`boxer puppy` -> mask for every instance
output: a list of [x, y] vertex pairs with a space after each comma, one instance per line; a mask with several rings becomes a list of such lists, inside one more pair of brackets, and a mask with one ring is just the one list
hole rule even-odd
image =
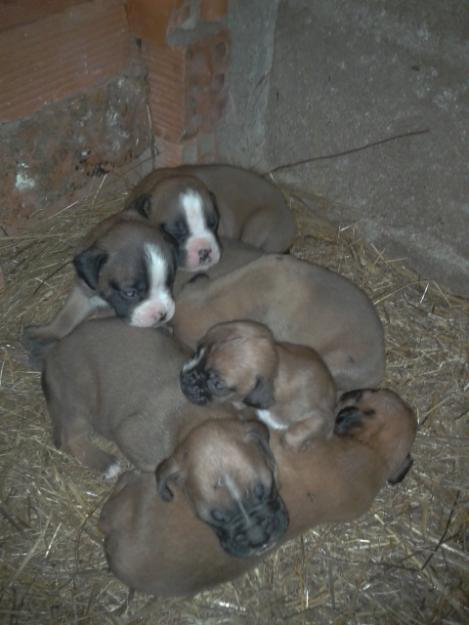
[[195, 357], [184, 364], [180, 374], [181, 388], [186, 397], [195, 404], [204, 405], [212, 401], [230, 401], [255, 408], [257, 417], [271, 428], [284, 431], [285, 443], [298, 450], [314, 436], [331, 436], [334, 425], [334, 412], [336, 401], [336, 388], [332, 376], [317, 352], [311, 348], [284, 342], [276, 342], [269, 328], [262, 324], [250, 321], [222, 322], [212, 327], [198, 343]]
[[188, 165], [179, 167], [158, 169], [141, 180], [130, 195], [126, 203], [126, 210], [138, 213], [161, 227], [178, 241], [179, 246], [183, 253], [183, 266], [190, 270], [197, 270], [199, 259], [213, 263], [217, 262], [216, 237], [217, 227], [219, 236], [240, 240], [266, 252], [286, 252], [292, 244], [296, 230], [294, 218], [280, 190], [268, 180], [253, 172], [237, 167], [226, 165]]
[[[376, 495], [387, 481], [396, 482], [409, 467], [411, 448], [415, 437], [416, 421], [413, 411], [393, 391], [383, 390], [375, 393], [366, 391], [353, 401], [348, 400], [343, 412], [339, 412], [337, 431], [330, 439], [318, 439], [307, 449], [297, 452], [281, 444], [278, 433], [271, 434], [271, 446], [278, 464], [280, 492], [287, 506], [290, 521], [284, 542], [320, 524], [350, 521], [365, 513], [371, 506]], [[128, 473], [123, 475], [114, 492], [104, 506], [100, 517], [100, 527], [105, 535], [105, 549], [111, 570], [121, 580], [136, 590], [163, 596], [189, 595], [236, 577], [259, 563], [259, 557], [241, 559], [227, 557], [208, 528], [194, 517], [185, 499], [177, 494], [170, 504], [165, 504], [155, 493], [154, 482], [151, 476]]]
[[267, 255], [259, 258], [242, 267], [215, 280], [201, 280], [185, 286], [176, 299], [176, 311], [171, 323], [176, 337], [187, 346], [194, 350], [199, 339], [216, 323], [242, 319], [257, 321], [266, 324], [277, 339], [311, 347], [319, 353], [330, 371], [339, 391], [376, 385], [381, 381], [384, 370], [384, 342], [383, 329], [374, 306], [363, 291], [346, 278], [319, 266], [284, 255]]
[[220, 406], [203, 409], [187, 402], [179, 388], [178, 373], [186, 355], [164, 331], [133, 328], [116, 319], [90, 320], [58, 343], [46, 354], [43, 376], [43, 388], [54, 429], [54, 441], [56, 446], [74, 455], [82, 464], [111, 478], [120, 472], [116, 458], [90, 443], [89, 433], [96, 432], [114, 442], [134, 465], [144, 471], [157, 471], [158, 488], [162, 498], [169, 501], [176, 490], [182, 489], [196, 515], [214, 530], [223, 548], [232, 555], [243, 556], [259, 552], [275, 543], [284, 532], [288, 523], [286, 510], [278, 494], [275, 477], [276, 465], [269, 447], [267, 427], [256, 421], [241, 421], [232, 406]]
[[[23, 343], [29, 353], [30, 364], [40, 370], [41, 353], [44, 346], [62, 338], [71, 332], [78, 324], [97, 312], [101, 315], [111, 316], [117, 312], [112, 305], [115, 300], [107, 301], [102, 295], [113, 294], [112, 285], [138, 282], [138, 273], [145, 264], [145, 253], [146, 234], [148, 234], [148, 242], [157, 241], [166, 260], [168, 277], [166, 281], [168, 288], [173, 281], [175, 259], [174, 247], [164, 234], [160, 234], [155, 229], [132, 218], [126, 219], [119, 215], [114, 215], [99, 224], [86, 238], [75, 258], [77, 277], [70, 293], [63, 306], [52, 321], [44, 325], [26, 327], [23, 334]], [[261, 252], [250, 246], [237, 241], [223, 240], [223, 255], [221, 261], [209, 269], [207, 275], [215, 279], [228, 273], [259, 257]], [[179, 293], [186, 283], [203, 279], [204, 274], [197, 274], [189, 279], [185, 272], [176, 272], [173, 285], [174, 294]], [[109, 260], [113, 261], [103, 273], [104, 265], [93, 265], [92, 260], [100, 260], [99, 250], [107, 250]], [[94, 268], [94, 276], [101, 286], [101, 294], [89, 286], [85, 280]], [[161, 314], [160, 323], [166, 322], [173, 313], [174, 304], [167, 300], [169, 310], [165, 316]], [[131, 315], [127, 314], [127, 321], [131, 323]], [[128, 301], [130, 313], [132, 301]], [[136, 262], [141, 257], [142, 263]], [[138, 233], [145, 235], [139, 238]], [[134, 294], [126, 291], [127, 295]], [[135, 278], [130, 277], [135, 273]]]
[[161, 169], [154, 172], [142, 180], [127, 198], [124, 213], [141, 217], [173, 238], [178, 248], [178, 266], [188, 271], [196, 271], [205, 270], [219, 261], [221, 253], [217, 235], [219, 217], [213, 196], [204, 184], [194, 176], [179, 174], [175, 170]]
[[51, 322], [42, 326], [31, 326], [25, 329], [25, 341], [34, 359], [40, 352], [43, 344], [62, 338], [87, 317], [99, 309], [107, 309], [131, 325], [138, 327], [153, 327], [168, 321], [174, 313], [174, 303], [172, 291], [176, 266], [175, 261], [175, 251], [172, 243], [153, 227], [134, 220], [118, 220], [113, 217], [100, 225], [84, 242], [73, 261], [77, 277], [74, 285], [63, 307]]

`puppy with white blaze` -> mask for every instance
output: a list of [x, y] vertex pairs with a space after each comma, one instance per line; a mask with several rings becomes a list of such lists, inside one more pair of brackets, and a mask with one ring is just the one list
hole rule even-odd
[[[131, 194], [123, 214], [144, 220], [158, 228], [175, 243], [177, 251], [177, 261], [178, 267], [187, 271], [206, 271], [220, 260], [221, 252], [217, 234], [219, 218], [213, 197], [202, 182], [190, 176], [172, 176], [161, 179], [153, 193], [141, 193], [135, 198], [135, 192]], [[157, 170], [163, 172], [167, 170]]]
[[185, 363], [180, 374], [181, 389], [189, 401], [201, 406], [213, 402], [228, 402], [254, 408], [258, 419], [262, 421], [272, 430], [283, 431], [285, 444], [297, 449], [309, 444], [312, 438], [331, 436], [334, 425], [334, 412], [336, 401], [336, 387], [331, 374], [319, 354], [313, 348], [286, 342], [277, 342], [269, 328], [262, 323], [243, 320], [216, 324], [199, 340], [195, 357]]
[[31, 326], [25, 329], [24, 340], [30, 353], [31, 361], [35, 365], [44, 344], [53, 342], [66, 336], [82, 321], [99, 310], [113, 314], [135, 327], [152, 327], [165, 323], [174, 316], [175, 308], [172, 291], [176, 267], [176, 253], [173, 243], [165, 239], [164, 235], [152, 226], [136, 220], [125, 220], [112, 218], [100, 224], [85, 240], [73, 260], [76, 276], [74, 284], [65, 303], [51, 322], [41, 326]]
[[130, 325], [138, 327], [153, 327], [171, 319], [174, 314], [175, 307], [173, 299], [167, 285], [167, 265], [166, 260], [157, 247], [147, 244], [144, 246], [146, 267], [148, 279], [148, 295], [146, 299], [137, 304], [130, 314], [129, 319]]
[[[412, 409], [394, 391], [383, 389], [376, 391], [362, 390], [347, 394], [340, 402], [333, 436], [316, 440], [314, 444], [299, 452], [281, 444], [278, 432], [271, 432], [270, 445], [276, 461], [280, 494], [288, 510], [289, 526], [274, 548], [314, 527], [328, 523], [350, 522], [366, 512], [385, 483], [395, 484], [402, 480], [412, 465], [411, 451], [416, 432], [416, 417]], [[113, 493], [102, 509], [99, 525], [105, 536], [105, 550], [111, 570], [121, 580], [135, 590], [162, 596], [189, 595], [233, 579], [259, 564], [266, 551], [255, 557], [235, 558], [222, 550], [212, 531], [194, 515], [182, 490], [175, 490], [174, 497], [168, 506], [155, 495], [154, 475], [131, 472], [122, 476]]]
[[163, 168], [153, 171], [139, 182], [127, 199], [125, 211], [130, 214], [139, 215], [174, 238], [179, 248], [179, 266], [190, 271], [203, 270], [215, 264], [220, 257], [217, 236], [240, 241], [268, 253], [288, 251], [294, 239], [296, 228], [294, 217], [281, 192], [273, 183], [253, 171], [229, 165], [186, 165], [174, 168]]
[[183, 267], [191, 271], [195, 271], [203, 268], [207, 268], [217, 263], [220, 258], [220, 248], [214, 232], [207, 227], [204, 216], [203, 209], [203, 200], [201, 195], [195, 191], [190, 189], [180, 194], [180, 202], [184, 211], [189, 235], [185, 243], [182, 247], [182, 252], [184, 255], [184, 262]]
[[179, 387], [178, 374], [187, 354], [166, 331], [131, 327], [117, 319], [95, 319], [79, 325], [72, 333], [43, 353], [44, 365], [41, 381], [53, 427], [53, 440], [57, 447], [71, 454], [83, 465], [110, 479], [121, 470], [117, 459], [90, 441], [90, 433], [99, 434], [113, 442], [135, 467], [152, 475], [154, 496], [170, 504], [175, 497], [184, 497], [197, 517], [214, 532], [222, 549], [232, 556], [243, 557], [261, 553], [277, 544], [288, 527], [288, 514], [278, 492], [275, 461], [269, 446], [269, 430], [258, 421], [241, 421], [236, 410], [228, 405], [201, 408], [187, 402]]

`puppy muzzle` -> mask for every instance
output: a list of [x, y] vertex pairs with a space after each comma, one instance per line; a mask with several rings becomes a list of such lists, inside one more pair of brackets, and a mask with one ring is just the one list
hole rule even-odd
[[288, 527], [289, 521], [287, 509], [281, 497], [277, 495], [264, 504], [238, 511], [234, 517], [227, 523], [218, 525], [210, 524], [217, 536], [223, 549], [228, 555], [238, 557], [246, 557], [260, 555], [276, 545], [284, 535]]
[[208, 373], [204, 370], [199, 368], [195, 368], [188, 371], [181, 371], [180, 376], [180, 384], [182, 392], [190, 402], [199, 405], [205, 405], [212, 400], [212, 395], [208, 388]]

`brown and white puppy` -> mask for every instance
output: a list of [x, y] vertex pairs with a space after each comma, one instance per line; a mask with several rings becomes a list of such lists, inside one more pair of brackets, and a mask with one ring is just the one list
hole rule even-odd
[[172, 290], [176, 268], [174, 247], [159, 231], [150, 225], [133, 220], [111, 218], [100, 224], [85, 240], [73, 260], [77, 277], [71, 292], [62, 308], [51, 322], [42, 326], [31, 326], [25, 329], [25, 340], [33, 355], [41, 350], [42, 344], [62, 338], [84, 319], [100, 309], [107, 309], [134, 327], [153, 327], [168, 321], [174, 313]]
[[[62, 307], [50, 323], [26, 327], [23, 336], [23, 343], [29, 353], [31, 365], [40, 369], [41, 352], [44, 346], [62, 338], [68, 334], [80, 323], [94, 314], [110, 316], [117, 314], [116, 307], [121, 308], [125, 295], [134, 295], [134, 291], [127, 291], [128, 287], [134, 288], [140, 271], [149, 264], [145, 251], [146, 243], [158, 245], [164, 259], [161, 291], [157, 288], [148, 294], [149, 308], [154, 310], [155, 294], [164, 303], [166, 297], [163, 283], [167, 283], [168, 291], [173, 281], [175, 265], [175, 252], [172, 243], [168, 241], [166, 236], [150, 226], [132, 218], [125, 218], [120, 214], [111, 217], [97, 225], [87, 236], [74, 259], [77, 276], [71, 291]], [[209, 269], [207, 274], [197, 274], [191, 278], [184, 272], [176, 272], [172, 289], [175, 294], [179, 293], [186, 283], [201, 280], [200, 285], [209, 276], [214, 279], [223, 276], [257, 258], [261, 255], [260, 251], [244, 243], [225, 239], [223, 243], [223, 255], [221, 261]], [[161, 309], [160, 324], [168, 321], [174, 310], [174, 301], [167, 299], [167, 314]], [[120, 317], [134, 325], [139, 318], [128, 315]], [[128, 300], [127, 312], [132, 311], [132, 305], [140, 302], [137, 295], [135, 300]], [[93, 289], [86, 283], [91, 279], [98, 285]], [[125, 293], [120, 294], [115, 292], [116, 285]], [[105, 252], [107, 261], [100, 264]], [[154, 277], [158, 277], [157, 267], [153, 272]], [[151, 275], [147, 268], [146, 275]]]
[[[338, 416], [338, 430], [332, 438], [315, 440], [311, 446], [299, 453], [281, 444], [277, 432], [271, 435], [271, 446], [278, 464], [280, 492], [287, 506], [290, 521], [284, 542], [319, 524], [351, 521], [368, 510], [377, 494], [387, 481], [395, 482], [410, 466], [410, 453], [416, 430], [416, 420], [413, 411], [393, 391], [383, 390], [376, 393], [364, 392]], [[101, 513], [100, 526], [105, 535], [105, 548], [111, 569], [117, 577], [134, 589], [148, 593], [165, 596], [189, 595], [236, 577], [259, 563], [260, 558], [230, 558], [224, 553], [208, 528], [194, 517], [184, 498], [177, 492], [170, 506], [165, 506], [155, 492], [152, 476], [127, 473], [121, 479]]]
[[150, 174], [141, 181], [127, 198], [125, 212], [140, 216], [173, 238], [178, 250], [178, 266], [188, 271], [198, 271], [205, 270], [219, 261], [221, 253], [217, 235], [219, 217], [213, 196], [203, 182], [191, 175], [185, 175], [176, 169], [159, 169]]
[[228, 165], [188, 165], [175, 168], [164, 168], [154, 171], [140, 181], [127, 199], [126, 210], [140, 214], [175, 238], [181, 252], [181, 266], [191, 271], [204, 269], [217, 262], [219, 255], [216, 240], [217, 229], [220, 236], [240, 240], [266, 252], [286, 252], [292, 244], [296, 229], [294, 218], [280, 190], [272, 183], [254, 172]]
[[276, 463], [269, 446], [268, 429], [255, 421], [240, 421], [237, 413], [219, 406], [215, 411], [200, 411], [200, 418], [216, 415], [190, 430], [188, 435], [178, 443], [171, 457], [160, 464], [156, 471], [156, 485], [162, 501], [171, 502], [177, 490], [185, 497], [198, 518], [209, 526], [215, 533], [223, 550], [231, 556], [246, 557], [264, 552], [274, 546], [283, 536], [288, 526], [288, 512], [278, 492], [276, 481]]
[[383, 329], [374, 306], [363, 291], [346, 278], [325, 268], [284, 255], [265, 255], [244, 266], [215, 280], [201, 280], [187, 284], [176, 298], [176, 311], [171, 323], [176, 337], [183, 343], [194, 350], [199, 339], [216, 323], [241, 319], [257, 321], [268, 326], [278, 341], [286, 341], [311, 347], [319, 353], [329, 369], [340, 392], [380, 384], [384, 370], [384, 342]]
[[213, 406], [205, 409], [188, 403], [179, 388], [178, 373], [187, 356], [163, 330], [145, 330], [131, 327], [116, 319], [103, 319], [82, 324], [46, 353], [42, 384], [54, 430], [54, 441], [56, 446], [74, 455], [82, 464], [111, 478], [120, 472], [120, 467], [115, 457], [92, 444], [88, 436], [94, 431], [114, 442], [134, 465], [144, 471], [157, 471], [158, 487], [162, 498], [170, 501], [174, 489], [182, 488], [195, 514], [215, 531], [224, 549], [232, 555], [244, 556], [264, 549], [275, 543], [284, 532], [288, 523], [287, 513], [277, 491], [275, 477], [276, 467], [269, 445], [268, 428], [256, 421], [241, 421], [231, 406]]
[[330, 436], [333, 430], [336, 399], [336, 385], [326, 365], [314, 349], [286, 342], [276, 342], [272, 333], [264, 324], [251, 321], [235, 321], [222, 323], [213, 326], [198, 343], [195, 356], [184, 364], [180, 374], [181, 388], [187, 398], [195, 404], [204, 405], [212, 401], [228, 401], [242, 404], [256, 409], [257, 417], [272, 429], [284, 431], [286, 444], [298, 449], [314, 436]]

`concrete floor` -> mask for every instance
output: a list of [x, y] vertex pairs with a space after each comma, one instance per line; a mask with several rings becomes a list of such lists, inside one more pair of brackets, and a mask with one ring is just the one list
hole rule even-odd
[[225, 122], [218, 132], [222, 159], [265, 171], [299, 160], [341, 152], [409, 131], [428, 129], [429, 133], [400, 139], [343, 156], [284, 169], [274, 175], [279, 182], [308, 192], [313, 196], [312, 209], [343, 225], [356, 224], [361, 235], [384, 251], [386, 257], [407, 257], [409, 266], [459, 294], [469, 295], [469, 135], [469, 4], [464, 0], [414, 0], [404, 3], [391, 0], [256, 0], [256, 4], [241, 1], [232, 3], [228, 22], [233, 34], [232, 66], [229, 76], [230, 98]]

